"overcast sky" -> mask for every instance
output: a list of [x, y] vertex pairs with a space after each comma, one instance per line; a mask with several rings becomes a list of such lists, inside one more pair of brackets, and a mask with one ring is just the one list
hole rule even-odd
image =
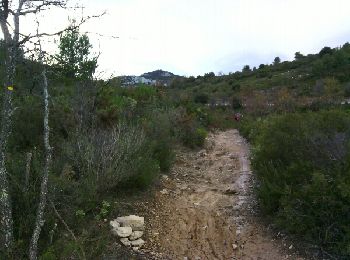
[[[84, 26], [83, 31], [88, 31], [96, 52], [101, 52], [99, 63], [99, 70], [105, 72], [105, 76], [110, 74], [119, 75], [137, 75], [157, 69], [167, 70], [180, 75], [199, 75], [210, 71], [226, 73], [239, 70], [246, 64], [256, 66], [262, 63], [271, 63], [277, 55], [283, 60], [292, 60], [296, 51], [306, 54], [318, 52], [324, 46], [337, 47], [350, 40], [350, 0], [344, 0], [97, 0], [83, 0], [79, 2], [85, 6], [84, 15], [97, 14], [105, 10], [107, 14], [101, 18], [90, 21]], [[66, 16], [56, 10], [46, 17], [41, 29], [44, 30], [62, 27], [67, 21]], [[108, 36], [119, 36], [115, 39]], [[69, 16], [74, 16], [72, 11]], [[75, 12], [80, 15], [81, 11]]]

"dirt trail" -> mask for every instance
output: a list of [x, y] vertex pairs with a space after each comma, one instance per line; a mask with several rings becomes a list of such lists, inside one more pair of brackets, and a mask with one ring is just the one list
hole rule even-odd
[[179, 151], [175, 165], [169, 177], [163, 176], [162, 189], [156, 196], [158, 207], [153, 210], [154, 216], [149, 219], [148, 227], [147, 250], [158, 253], [156, 258], [163, 259], [263, 259], [269, 260], [299, 259], [290, 252], [289, 245], [284, 245], [285, 249], [281, 251], [282, 241], [276, 242], [270, 235], [266, 227], [258, 223], [254, 213], [254, 199], [252, 195], [253, 182], [249, 160], [249, 146], [236, 130], [231, 130], [209, 135], [207, 149], [198, 152], [183, 150]]

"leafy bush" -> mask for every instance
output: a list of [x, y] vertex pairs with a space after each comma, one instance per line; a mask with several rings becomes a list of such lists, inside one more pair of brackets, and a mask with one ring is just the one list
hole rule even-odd
[[197, 94], [194, 98], [194, 102], [203, 104], [207, 104], [209, 100], [209, 96], [207, 94], [203, 93], [199, 94]]
[[189, 127], [184, 129], [182, 130], [184, 130], [182, 138], [183, 144], [191, 148], [200, 147], [201, 147], [204, 145], [206, 137], [207, 137], [207, 131], [203, 128], [195, 128]]
[[322, 111], [317, 113], [291, 114], [270, 117], [260, 123], [254, 138], [254, 154], [252, 163], [260, 182], [258, 193], [264, 212], [272, 216], [276, 223], [290, 232], [301, 235], [306, 239], [332, 251], [350, 257], [350, 224], [348, 220], [350, 216], [350, 159], [349, 155], [350, 133], [350, 114], [340, 111]]
[[349, 82], [345, 85], [344, 92], [344, 96], [348, 98], [350, 97], [350, 82]]

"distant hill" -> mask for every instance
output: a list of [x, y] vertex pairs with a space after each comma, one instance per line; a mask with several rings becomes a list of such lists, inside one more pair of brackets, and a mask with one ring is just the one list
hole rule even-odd
[[141, 77], [143, 77], [147, 79], [161, 81], [167, 81], [173, 79], [175, 77], [177, 77], [178, 76], [170, 72], [161, 70], [155, 70], [157, 71], [148, 72], [141, 75]]
[[178, 76], [170, 72], [161, 70], [158, 70], [154, 71], [145, 73], [140, 76], [123, 76], [119, 77], [121, 80], [123, 86], [134, 86], [140, 84], [154, 85], [169, 86], [172, 80]]

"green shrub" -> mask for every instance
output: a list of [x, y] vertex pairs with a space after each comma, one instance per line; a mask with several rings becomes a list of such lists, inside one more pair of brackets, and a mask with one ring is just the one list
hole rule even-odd
[[197, 94], [194, 98], [194, 102], [196, 103], [207, 104], [209, 100], [209, 96], [207, 94], [203, 93], [199, 94]]
[[167, 110], [157, 110], [153, 111], [148, 117], [146, 123], [147, 123], [146, 132], [147, 136], [150, 140], [151, 144], [151, 149], [153, 152], [153, 158], [157, 160], [161, 171], [165, 172], [169, 171], [175, 157], [173, 149], [174, 144], [172, 118], [174, 115], [174, 111], [171, 109]]
[[186, 128], [184, 132], [183, 133], [182, 140], [184, 144], [185, 145], [191, 148], [201, 147], [204, 145], [206, 137], [207, 137], [207, 131], [203, 128]]
[[350, 97], [350, 82], [349, 82], [345, 85], [344, 90], [344, 96], [348, 98]]
[[350, 159], [349, 155], [350, 133], [350, 115], [341, 111], [322, 111], [314, 112], [273, 116], [253, 126], [258, 127], [254, 136], [254, 150], [252, 164], [259, 181], [258, 194], [263, 211], [269, 215], [283, 228], [292, 233], [300, 235], [307, 240], [340, 255], [350, 257], [350, 225], [349, 221], [350, 213]]
[[130, 177], [121, 183], [119, 186], [124, 188], [127, 189], [143, 189], [148, 187], [159, 175], [160, 170], [159, 165], [157, 161], [147, 156], [139, 156], [133, 163], [133, 167], [135, 167], [136, 168], [134, 174]]
[[206, 130], [203, 128], [197, 128], [195, 132], [194, 140], [194, 144], [199, 147], [203, 147], [203, 146], [205, 142], [205, 140], [208, 134]]

